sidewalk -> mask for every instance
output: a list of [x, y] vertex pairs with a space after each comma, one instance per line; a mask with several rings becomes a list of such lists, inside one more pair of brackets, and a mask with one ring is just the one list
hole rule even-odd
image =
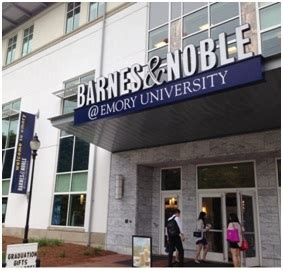
[[[132, 267], [132, 259], [130, 255], [112, 254], [114, 255], [111, 255], [103, 256], [91, 259], [86, 263], [79, 263], [75, 265], [70, 265], [65, 267]], [[185, 259], [184, 266], [185, 267], [199, 267], [203, 268], [210, 267], [233, 267], [232, 264], [228, 263], [211, 262], [211, 261], [203, 263], [197, 264], [191, 259]], [[152, 267], [167, 267], [167, 257], [165, 256], [154, 255], [152, 261]]]

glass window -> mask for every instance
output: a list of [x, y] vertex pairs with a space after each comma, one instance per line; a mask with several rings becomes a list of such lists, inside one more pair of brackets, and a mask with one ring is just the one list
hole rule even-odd
[[7, 149], [5, 153], [4, 166], [3, 165], [2, 177], [3, 179], [7, 179], [11, 177], [12, 168], [13, 162], [14, 152], [14, 148], [10, 149]]
[[219, 23], [227, 20], [234, 17], [239, 15], [239, 4], [236, 2], [220, 2], [222, 3], [218, 3], [211, 5], [211, 24], [212, 26]]
[[71, 171], [72, 159], [73, 149], [73, 145], [74, 137], [72, 136], [70, 137], [65, 137], [60, 139], [59, 156], [58, 161], [58, 165], [57, 172], [67, 172]]
[[175, 168], [173, 169], [165, 169], [161, 171], [161, 179], [162, 185], [161, 183], [162, 190], [180, 190], [181, 188], [181, 169], [179, 168]]
[[184, 14], [186, 14], [193, 11], [198, 9], [202, 7], [207, 5], [207, 2], [184, 2], [183, 5], [184, 5], [183, 10], [184, 8]]
[[66, 29], [66, 33], [72, 32], [73, 31], [79, 27], [80, 11], [80, 2], [71, 2], [73, 3], [68, 3], [67, 10], [67, 16]]
[[209, 25], [208, 24], [208, 12], [207, 8], [205, 8], [201, 10], [189, 15], [185, 17], [184, 16], [183, 29], [183, 36], [186, 36], [195, 32], [208, 29]]
[[267, 8], [260, 9], [260, 28], [261, 30], [269, 28], [276, 25], [280, 25], [281, 19], [281, 7], [280, 3], [274, 5], [266, 7]]
[[[89, 144], [82, 140], [71, 135], [60, 137], [60, 142], [58, 158], [57, 173], [66, 172], [66, 174], [57, 174], [55, 184], [54, 197], [53, 210], [51, 224], [53, 225], [70, 226], [75, 226], [80, 227], [84, 226], [84, 220], [86, 196], [88, 172], [89, 150]], [[63, 107], [63, 112], [65, 113], [71, 110], [76, 101], [76, 96], [73, 96], [64, 100]], [[81, 82], [81, 80], [92, 80], [95, 74], [87, 75], [68, 82], [70, 88], [71, 87]]]
[[99, 17], [103, 16], [104, 8], [104, 2], [94, 2], [90, 3], [90, 8], [89, 19], [90, 21], [94, 20]]
[[281, 187], [281, 159], [278, 159], [277, 162], [277, 170], [278, 182], [278, 186]]
[[159, 48], [168, 45], [168, 25], [166, 25], [162, 27], [152, 31], [149, 34], [149, 44], [148, 48], [149, 50], [155, 48]]
[[275, 54], [279, 54], [281, 51], [281, 28], [277, 28], [277, 29], [272, 30], [261, 34], [262, 50], [262, 55], [265, 57], [267, 57]]
[[69, 192], [70, 188], [70, 174], [64, 174], [62, 175], [57, 175], [56, 179], [55, 192]]
[[18, 115], [16, 116], [14, 116], [10, 118], [9, 128], [8, 137], [8, 142], [7, 146], [8, 148], [15, 147], [16, 142], [16, 138], [18, 125]]
[[174, 19], [175, 19], [181, 16], [181, 2], [172, 2], [171, 5], [171, 20]]
[[8, 135], [9, 123], [9, 119], [2, 119], [2, 149], [4, 149], [6, 147]]
[[74, 173], [72, 179], [71, 191], [86, 191], [87, 187], [87, 172], [81, 172], [79, 173]]
[[168, 22], [169, 4], [170, 3], [162, 2], [152, 2], [150, 3], [149, 16], [149, 29], [151, 29]]
[[252, 162], [248, 162], [246, 163], [229, 164], [206, 166], [202, 166], [198, 167], [198, 188], [201, 189], [230, 188], [245, 187], [255, 187], [254, 172], [254, 167]]
[[17, 40], [17, 35], [9, 39], [8, 44], [7, 55], [6, 60], [6, 64], [9, 64], [14, 61], [15, 57], [16, 46]]
[[77, 106], [77, 96], [70, 96], [72, 97], [67, 97], [69, 98], [64, 99], [63, 104], [64, 102], [63, 109], [63, 114], [65, 114], [69, 113], [74, 112], [74, 110]]
[[6, 212], [8, 199], [7, 197], [2, 197], [2, 223], [6, 222], [5, 221]]
[[[18, 124], [19, 115], [17, 112], [20, 108], [20, 100], [16, 100], [6, 104], [2, 105], [2, 116], [5, 112], [5, 118], [2, 119], [2, 223], [5, 223], [5, 218], [8, 199], [7, 197], [9, 193], [10, 183], [10, 179], [12, 174], [14, 154], [15, 150], [16, 139]], [[6, 117], [10, 114], [12, 109], [13, 116]]]
[[166, 63], [166, 57], [168, 50], [168, 46], [164, 47], [163, 47], [159, 49], [151, 51], [150, 53], [149, 51], [148, 58], [149, 59], [154, 56], [159, 56], [162, 60], [162, 64], [165, 63]]
[[228, 41], [235, 39], [235, 29], [238, 25], [239, 27], [239, 18], [237, 18], [233, 20], [226, 23], [220, 25], [211, 29], [211, 38], [215, 40], [218, 39], [219, 34], [224, 32], [228, 35], [227, 36]]
[[259, 7], [263, 7], [270, 4], [275, 3], [277, 2], [259, 2], [258, 5], [259, 3]]
[[196, 46], [199, 46], [199, 43], [200, 41], [208, 38], [208, 31], [204, 31], [204, 32], [199, 33], [188, 37], [183, 40], [183, 49], [186, 45], [191, 44], [192, 44]]
[[86, 170], [88, 169], [89, 153], [89, 143], [86, 142], [78, 138], [76, 138], [75, 143], [75, 148], [74, 159], [73, 170], [75, 171], [82, 170]]
[[8, 195], [9, 193], [10, 180], [2, 180], [2, 193], [3, 197], [4, 195]]
[[32, 50], [32, 46], [33, 32], [33, 28], [35, 27], [31, 26], [30, 27], [24, 30], [23, 46], [22, 49], [22, 56], [24, 56], [31, 52]]
[[84, 194], [80, 194], [78, 195], [71, 195], [70, 198], [70, 208], [69, 223], [67, 223], [71, 226], [84, 226], [85, 207], [86, 195]]
[[55, 195], [54, 197], [53, 210], [52, 221], [52, 225], [59, 225], [66, 226], [67, 217], [68, 199], [69, 196], [67, 195]]

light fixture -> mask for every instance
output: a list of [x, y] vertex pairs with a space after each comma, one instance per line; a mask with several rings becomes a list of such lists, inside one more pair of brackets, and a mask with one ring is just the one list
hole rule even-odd
[[205, 24], [201, 26], [199, 26], [200, 31], [201, 30], [207, 30], [209, 26], [209, 24]]
[[80, 205], [83, 205], [84, 201], [84, 194], [81, 194], [80, 197]]
[[123, 195], [123, 189], [124, 179], [123, 175], [118, 174], [117, 176], [116, 174], [115, 187], [115, 199], [122, 199]]
[[204, 205], [202, 208], [202, 212], [203, 212], [207, 213], [207, 209]]
[[154, 45], [155, 48], [160, 48], [168, 44], [168, 39], [165, 39], [155, 44]]
[[30, 142], [30, 147], [32, 151], [37, 151], [40, 147], [40, 140], [39, 142], [38, 137], [36, 133], [35, 134], [31, 141]]
[[237, 49], [236, 46], [233, 46], [228, 48], [228, 53], [231, 54], [236, 53]]

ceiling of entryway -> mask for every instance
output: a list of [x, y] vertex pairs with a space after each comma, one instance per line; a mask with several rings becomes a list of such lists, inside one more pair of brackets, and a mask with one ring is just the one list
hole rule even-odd
[[51, 2], [3, 2], [2, 5], [2, 36], [3, 36], [17, 27], [34, 16], [41, 12], [53, 4], [55, 4]]

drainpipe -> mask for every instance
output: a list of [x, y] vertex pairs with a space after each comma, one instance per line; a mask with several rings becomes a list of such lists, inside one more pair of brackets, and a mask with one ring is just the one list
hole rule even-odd
[[[94, 195], [94, 191], [93, 191], [95, 179], [96, 170], [97, 152], [97, 146], [94, 146], [94, 167], [92, 177], [90, 192], [90, 209], [88, 229], [88, 234], [87, 245], [88, 247], [91, 246], [91, 236], [92, 218], [93, 208], [94, 198], [93, 200]], [[101, 50], [99, 68], [99, 76], [102, 76], [103, 63], [104, 49], [105, 31], [106, 11], [107, 2], [104, 3], [103, 17], [102, 24], [101, 43]]]

